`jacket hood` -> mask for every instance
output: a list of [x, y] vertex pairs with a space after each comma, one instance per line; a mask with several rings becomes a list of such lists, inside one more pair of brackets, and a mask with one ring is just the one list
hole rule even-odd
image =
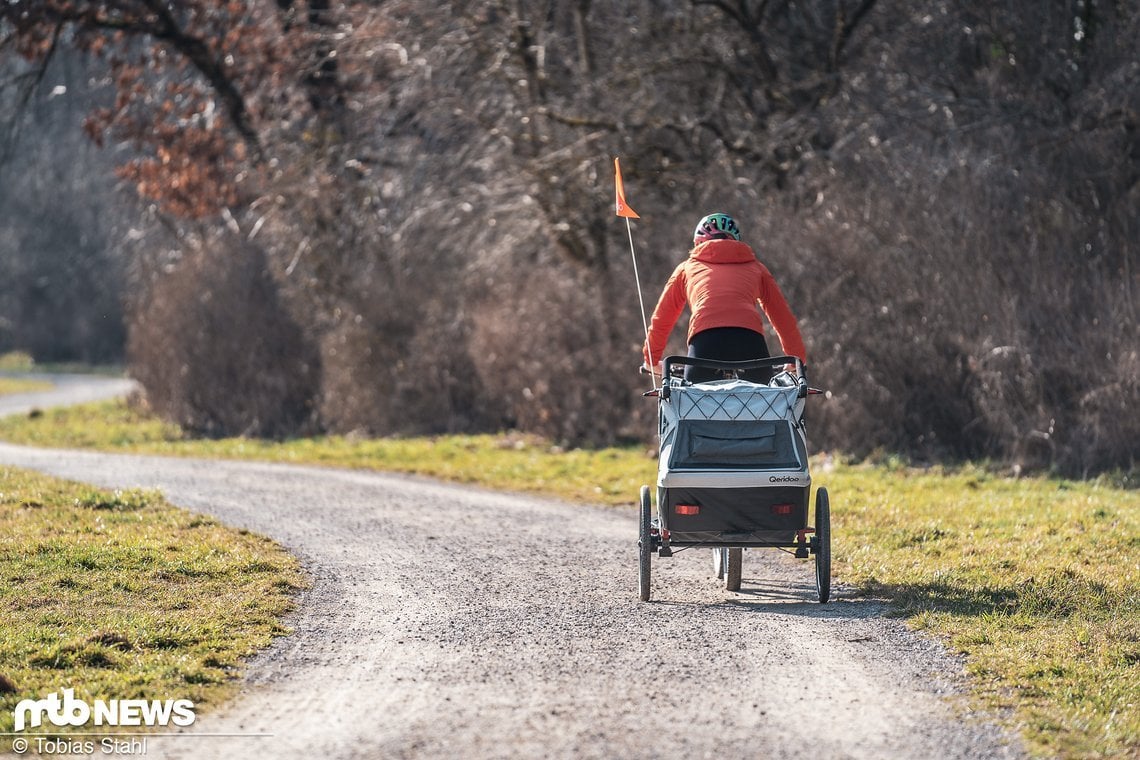
[[755, 252], [746, 244], [732, 239], [718, 239], [704, 242], [694, 247], [688, 257], [707, 263], [744, 263], [756, 260]]

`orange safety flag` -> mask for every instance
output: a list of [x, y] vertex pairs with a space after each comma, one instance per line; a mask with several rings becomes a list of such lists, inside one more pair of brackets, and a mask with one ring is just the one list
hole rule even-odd
[[624, 187], [620, 167], [619, 159], [615, 157], [614, 161], [615, 169], [616, 212], [616, 216], [637, 219], [641, 217], [628, 205], [625, 198]]

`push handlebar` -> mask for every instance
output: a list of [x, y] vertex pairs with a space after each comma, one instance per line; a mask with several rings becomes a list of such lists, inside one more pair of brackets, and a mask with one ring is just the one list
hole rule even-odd
[[[806, 369], [802, 360], [793, 356], [779, 356], [739, 361], [724, 361], [676, 355], [666, 357], [663, 361], [663, 374], [666, 379], [671, 377], [674, 367], [693, 366], [725, 371], [740, 371], [773, 367], [779, 365], [792, 364], [796, 367], [798, 394], [801, 398], [807, 396], [812, 391], [807, 384]], [[669, 397], [669, 384], [664, 380], [659, 394], [655, 391], [644, 395], [659, 396], [664, 399]]]
[[739, 361], [724, 361], [676, 355], [665, 357], [663, 364], [665, 377], [669, 377], [673, 366], [694, 366], [729, 371], [739, 371], [766, 368], [784, 364], [794, 364], [798, 375], [807, 382], [804, 373], [804, 364], [798, 357], [790, 356], [779, 356]]

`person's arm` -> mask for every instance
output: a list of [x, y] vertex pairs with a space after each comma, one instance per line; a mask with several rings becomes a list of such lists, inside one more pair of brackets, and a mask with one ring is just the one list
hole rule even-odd
[[779, 338], [783, 354], [798, 357], [806, 365], [806, 349], [796, 320], [773, 276], [764, 268], [762, 274], [759, 299], [760, 305]]
[[676, 268], [666, 284], [654, 310], [649, 326], [647, 343], [643, 348], [643, 355], [648, 366], [653, 367], [662, 361], [669, 335], [681, 315], [686, 304], [684, 262]]

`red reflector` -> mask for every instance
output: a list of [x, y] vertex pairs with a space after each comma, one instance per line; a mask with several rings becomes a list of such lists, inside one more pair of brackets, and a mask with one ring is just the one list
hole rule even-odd
[[675, 513], [683, 515], [695, 515], [699, 513], [700, 509], [699, 505], [691, 505], [679, 504], [675, 506]]
[[788, 515], [792, 514], [794, 508], [792, 504], [777, 504], [771, 506], [772, 513], [776, 515]]

